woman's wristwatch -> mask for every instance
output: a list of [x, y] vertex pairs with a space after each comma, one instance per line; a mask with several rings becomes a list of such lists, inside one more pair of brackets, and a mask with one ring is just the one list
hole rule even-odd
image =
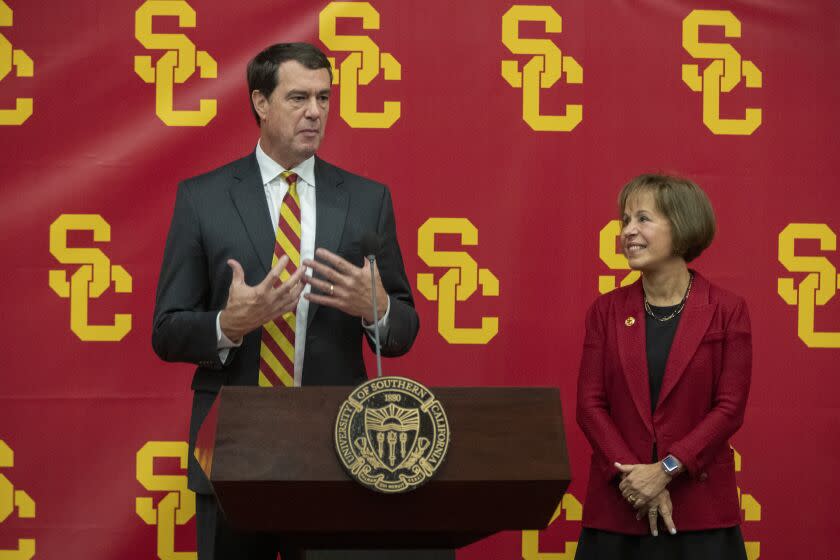
[[669, 454], [665, 458], [660, 461], [660, 463], [665, 473], [671, 476], [675, 476], [679, 472], [682, 465], [674, 456]]

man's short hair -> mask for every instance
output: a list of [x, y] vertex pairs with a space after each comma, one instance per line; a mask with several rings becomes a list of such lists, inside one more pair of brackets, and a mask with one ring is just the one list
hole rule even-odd
[[716, 230], [716, 222], [712, 205], [703, 190], [694, 182], [681, 177], [657, 174], [644, 174], [634, 178], [623, 187], [618, 198], [619, 217], [623, 216], [628, 199], [637, 194], [651, 192], [658, 211], [668, 219], [671, 225], [673, 250], [676, 255], [680, 256], [687, 262], [694, 260], [712, 243]]
[[311, 70], [326, 68], [332, 82], [332, 68], [325, 54], [310, 43], [297, 42], [295, 43], [283, 43], [271, 45], [259, 53], [248, 63], [247, 72], [248, 94], [252, 112], [259, 126], [260, 120], [251, 100], [252, 91], [258, 90], [268, 99], [278, 84], [277, 77], [279, 66], [287, 61], [292, 60]]

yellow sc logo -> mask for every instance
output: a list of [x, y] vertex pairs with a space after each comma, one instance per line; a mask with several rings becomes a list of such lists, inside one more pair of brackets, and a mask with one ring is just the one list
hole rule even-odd
[[[577, 542], [566, 542], [564, 552], [542, 552], [539, 548], [539, 531], [522, 531], [522, 556], [523, 560], [574, 560], [576, 552]], [[565, 520], [568, 521], [580, 522], [582, 518], [582, 506], [578, 500], [572, 494], [567, 492], [563, 495], [561, 503], [559, 504], [550, 521], [549, 526], [555, 523], [565, 511]]]
[[368, 85], [383, 71], [385, 80], [401, 80], [401, 64], [389, 53], [380, 51], [379, 46], [368, 36], [336, 35], [336, 23], [338, 19], [346, 18], [361, 19], [364, 29], [380, 29], [380, 14], [369, 2], [330, 2], [320, 13], [319, 20], [319, 38], [330, 51], [350, 52], [338, 67], [334, 57], [329, 57], [333, 70], [333, 83], [341, 86], [340, 103], [340, 115], [352, 128], [389, 128], [400, 118], [401, 106], [400, 101], [384, 101], [382, 112], [363, 112], [358, 110], [358, 85]]
[[[616, 242], [621, 230], [621, 222], [618, 220], [612, 220], [600, 230], [599, 237], [599, 255], [602, 262], [608, 266], [611, 270], [620, 271], [630, 271], [630, 266], [625, 256], [616, 250]], [[617, 275], [599, 275], [598, 281], [599, 287], [599, 293], [604, 294], [616, 289]], [[620, 281], [620, 286], [624, 287], [633, 283], [640, 277], [641, 273], [638, 271], [631, 271]]]
[[215, 117], [217, 110], [217, 103], [215, 99], [200, 99], [199, 110], [175, 110], [173, 102], [174, 83], [182, 84], [194, 74], [197, 66], [200, 70], [200, 78], [217, 78], [217, 63], [206, 51], [197, 51], [193, 42], [184, 34], [155, 33], [151, 30], [154, 16], [172, 16], [178, 18], [179, 28], [194, 28], [196, 24], [196, 11], [184, 0], [147, 0], [135, 13], [135, 37], [145, 48], [166, 51], [153, 67], [151, 56], [135, 56], [134, 69], [144, 82], [156, 84], [156, 114], [167, 126], [205, 126]]
[[821, 251], [837, 251], [837, 235], [825, 224], [791, 223], [779, 235], [778, 260], [790, 272], [808, 272], [797, 288], [792, 278], [784, 277], [778, 279], [778, 293], [788, 305], [797, 306], [798, 311], [797, 330], [799, 338], [810, 348], [840, 348], [840, 332], [815, 332], [815, 307], [826, 305], [834, 296], [840, 283], [836, 268], [827, 258], [820, 256], [796, 256], [794, 248], [796, 239], [818, 239]]
[[148, 441], [136, 454], [136, 477], [146, 490], [153, 492], [167, 492], [159, 501], [156, 508], [152, 497], [136, 497], [136, 513], [147, 525], [157, 525], [157, 555], [162, 560], [195, 560], [197, 556], [195, 551], [175, 551], [175, 525], [184, 525], [195, 516], [195, 494], [187, 488], [187, 475], [160, 475], [154, 473], [154, 461], [157, 457], [178, 459], [182, 470], [187, 468], [188, 443], [183, 441]]
[[583, 108], [581, 104], [566, 104], [565, 115], [544, 115], [540, 113], [540, 90], [551, 88], [565, 74], [567, 83], [580, 85], [583, 81], [583, 68], [572, 56], [564, 56], [554, 42], [548, 39], [524, 39], [519, 37], [519, 24], [523, 21], [535, 21], [544, 23], [546, 33], [562, 33], [562, 18], [551, 6], [514, 5], [504, 14], [502, 20], [502, 41], [512, 54], [533, 55], [520, 72], [517, 60], [501, 60], [501, 74], [511, 87], [522, 89], [522, 118], [534, 131], [572, 131], [583, 119]]
[[[0, 474], [0, 525], [17, 509], [18, 518], [35, 518], [35, 503], [24, 490], [15, 490], [13, 485], [4, 475]], [[0, 549], [0, 560], [30, 560], [35, 554], [35, 539], [18, 539], [18, 549]], [[0, 468], [10, 468], [14, 466], [14, 454], [12, 450], [4, 441], [0, 439]]]
[[[32, 77], [34, 73], [34, 65], [32, 60], [23, 50], [15, 49], [6, 37], [0, 32], [0, 82], [14, 69], [16, 77]], [[33, 113], [34, 102], [32, 98], [16, 98], [15, 109], [0, 109], [0, 125], [22, 125]], [[13, 23], [13, 13], [11, 9], [4, 1], [0, 0], [0, 27], [11, 27]]]
[[720, 117], [720, 92], [729, 92], [745, 78], [746, 88], [760, 88], [762, 84], [762, 73], [750, 60], [742, 60], [740, 53], [729, 44], [699, 43], [699, 27], [704, 26], [714, 26], [723, 27], [725, 36], [737, 38], [741, 36], [741, 23], [730, 11], [720, 10], [694, 10], [683, 20], [682, 41], [684, 49], [695, 58], [712, 60], [700, 77], [698, 64], [682, 64], [682, 79], [692, 91], [703, 93], [703, 122], [715, 135], [750, 135], [761, 125], [762, 113], [761, 108], [747, 108], [743, 119], [729, 119]]
[[[751, 495], [746, 493], [742, 493], [739, 485], [737, 489], [739, 497], [739, 501], [741, 509], [744, 513], [744, 522], [761, 521], [761, 504]], [[757, 560], [760, 556], [760, 542], [756, 541], [745, 541], [745, 546], [748, 560]], [[739, 473], [742, 469], [742, 456], [733, 448], [735, 465], [735, 471]]]
[[418, 273], [418, 290], [428, 301], [438, 301], [438, 331], [445, 340], [451, 344], [487, 344], [499, 331], [499, 321], [497, 317], [482, 317], [481, 327], [473, 328], [455, 327], [455, 311], [456, 301], [465, 301], [475, 293], [477, 286], [481, 284], [483, 296], [499, 296], [499, 281], [491, 271], [485, 268], [479, 269], [477, 263], [468, 253], [459, 251], [436, 251], [435, 246], [435, 237], [439, 234], [459, 234], [462, 245], [473, 246], [478, 244], [478, 230], [467, 218], [430, 218], [418, 229], [418, 255], [427, 266], [448, 268], [436, 286], [433, 273]]
[[93, 231], [94, 240], [100, 242], [110, 241], [110, 226], [100, 215], [78, 214], [63, 214], [50, 225], [50, 252], [61, 264], [76, 264], [81, 265], [67, 282], [67, 270], [49, 270], [49, 285], [56, 294], [63, 298], [70, 298], [70, 321], [71, 329], [82, 341], [121, 341], [131, 329], [132, 319], [130, 314], [115, 314], [113, 325], [91, 325], [88, 321], [89, 299], [100, 297], [113, 283], [115, 291], [119, 293], [130, 293], [132, 289], [132, 278], [122, 266], [112, 265], [107, 255], [97, 248], [71, 248], [67, 246], [68, 231]]

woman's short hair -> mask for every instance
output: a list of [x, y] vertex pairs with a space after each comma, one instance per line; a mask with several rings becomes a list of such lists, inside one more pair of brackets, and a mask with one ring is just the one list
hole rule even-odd
[[696, 258], [712, 243], [716, 230], [716, 222], [712, 205], [703, 190], [694, 182], [681, 177], [657, 174], [644, 174], [630, 180], [622, 189], [618, 198], [619, 217], [623, 216], [628, 199], [637, 194], [644, 192], [651, 192], [658, 210], [670, 221], [672, 232], [672, 242], [674, 253], [689, 262]]

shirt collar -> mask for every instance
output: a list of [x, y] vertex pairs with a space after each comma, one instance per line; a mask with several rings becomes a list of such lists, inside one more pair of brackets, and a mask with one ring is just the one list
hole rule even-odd
[[[279, 176], [286, 169], [265, 153], [258, 140], [255, 153], [263, 184], [266, 185]], [[301, 179], [306, 183], [314, 187], [315, 183], [314, 165], [315, 159], [314, 155], [291, 169]]]

